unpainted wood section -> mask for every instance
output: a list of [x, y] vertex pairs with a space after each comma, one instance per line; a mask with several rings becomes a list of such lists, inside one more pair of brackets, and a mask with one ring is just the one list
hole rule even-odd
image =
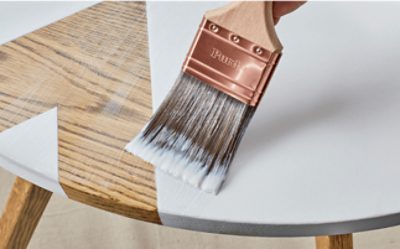
[[11, 192], [9, 198], [2, 216], [0, 219], [0, 249], [22, 249], [27, 247], [34, 231], [52, 194], [52, 193], [29, 182], [17, 177]]
[[205, 17], [209, 20], [263, 47], [272, 52], [280, 53], [283, 48], [276, 33], [273, 16], [273, 5], [272, 1], [238, 1], [226, 5], [220, 8], [208, 11], [205, 13]]
[[70, 198], [87, 204], [130, 217], [156, 223], [160, 222], [156, 206], [156, 193], [153, 167], [123, 150], [124, 147], [144, 125], [151, 115], [151, 98], [145, 2], [104, 2], [6, 44], [0, 47], [0, 131], [4, 130], [58, 105], [59, 166], [60, 182], [66, 193]]
[[352, 234], [346, 234], [344, 235], [324, 236], [322, 236], [316, 237], [316, 248], [319, 249], [353, 249], [353, 239]]

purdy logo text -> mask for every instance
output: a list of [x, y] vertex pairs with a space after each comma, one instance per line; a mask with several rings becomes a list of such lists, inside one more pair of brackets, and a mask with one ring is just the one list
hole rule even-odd
[[239, 67], [240, 63], [240, 61], [239, 60], [235, 60], [222, 53], [222, 51], [216, 48], [212, 48], [210, 55], [212, 58], [216, 59], [222, 63], [223, 63], [228, 66], [234, 69], [236, 69]]

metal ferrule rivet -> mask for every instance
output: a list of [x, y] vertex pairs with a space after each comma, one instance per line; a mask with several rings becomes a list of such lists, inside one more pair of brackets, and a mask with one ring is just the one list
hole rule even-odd
[[234, 43], [239, 43], [240, 42], [240, 38], [236, 35], [233, 35], [232, 34], [231, 39]]
[[219, 29], [215, 24], [211, 24], [210, 23], [209, 28], [212, 32], [216, 33], [220, 30]]
[[263, 54], [263, 49], [259, 47], [255, 47], [254, 51], [255, 51], [256, 54], [261, 55]]

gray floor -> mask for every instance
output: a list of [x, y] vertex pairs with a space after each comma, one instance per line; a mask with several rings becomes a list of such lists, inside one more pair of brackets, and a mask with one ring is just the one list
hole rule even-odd
[[[47, 209], [36, 231], [29, 247], [31, 249], [74, 249], [79, 248], [92, 249], [107, 249], [111, 248], [122, 249], [126, 248], [155, 249], [184, 249], [188, 248], [195, 249], [208, 249], [215, 248], [222, 249], [265, 248], [294, 249], [313, 248], [314, 244], [313, 238], [257, 238], [208, 234], [172, 229], [133, 220], [115, 215], [55, 196], [53, 196]], [[369, 232], [355, 234], [355, 243], [356, 249], [386, 249], [400, 248], [400, 227], [395, 227]], [[0, 207], [3, 208], [14, 177], [10, 174], [0, 169]]]

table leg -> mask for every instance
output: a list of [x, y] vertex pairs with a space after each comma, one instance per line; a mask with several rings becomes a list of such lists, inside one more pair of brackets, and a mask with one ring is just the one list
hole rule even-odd
[[346, 234], [344, 235], [324, 236], [322, 236], [316, 237], [316, 248], [319, 249], [353, 249], [353, 241], [352, 234]]
[[14, 184], [2, 216], [0, 219], [0, 249], [22, 249], [26, 248], [36, 227], [47, 204], [50, 198], [52, 193], [27, 181], [26, 181], [21, 178], [17, 177]]

